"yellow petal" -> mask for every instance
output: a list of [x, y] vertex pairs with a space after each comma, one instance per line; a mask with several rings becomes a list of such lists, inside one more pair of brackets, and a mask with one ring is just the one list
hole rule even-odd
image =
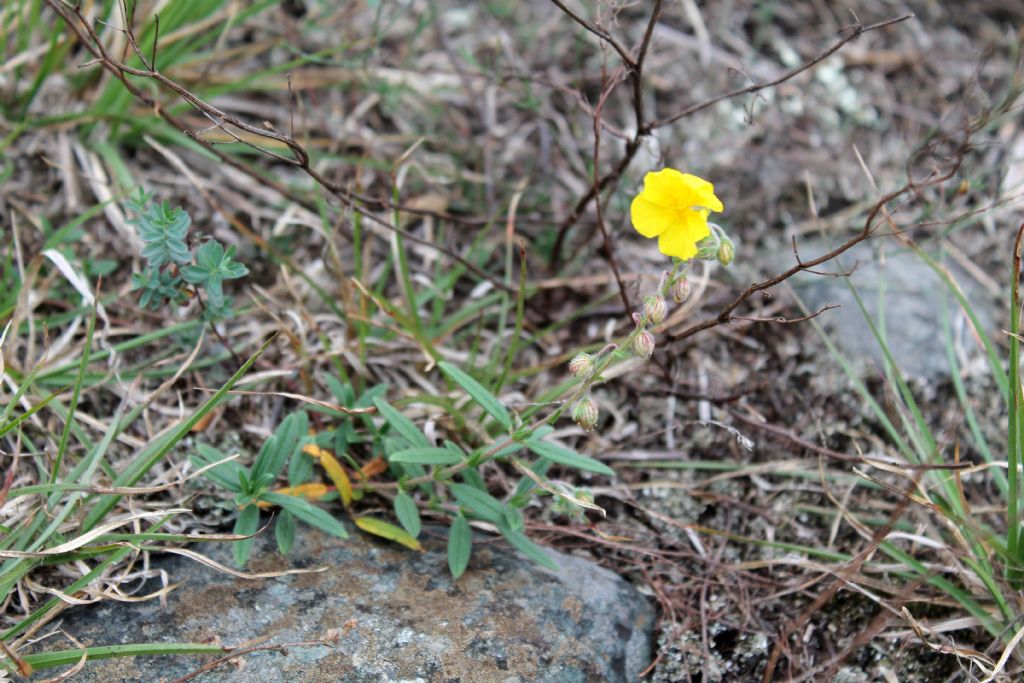
[[684, 174], [673, 168], [664, 168], [658, 171], [645, 173], [643, 193], [647, 199], [653, 203], [667, 205], [677, 204], [681, 194], [687, 191], [687, 176], [694, 177], [689, 174]]
[[663, 254], [685, 260], [693, 258], [697, 252], [697, 242], [710, 235], [710, 230], [707, 224], [707, 210], [687, 211], [683, 213], [682, 220], [677, 222], [659, 236], [659, 249]]
[[649, 238], [657, 236], [667, 229], [676, 219], [676, 212], [674, 208], [657, 204], [647, 200], [646, 191], [636, 196], [631, 204], [631, 217], [634, 228], [642, 235]]
[[690, 174], [680, 174], [682, 183], [685, 187], [685, 204], [689, 206], [694, 206], [706, 208], [719, 213], [725, 209], [720, 199], [714, 193], [714, 188], [713, 184], [697, 176]]

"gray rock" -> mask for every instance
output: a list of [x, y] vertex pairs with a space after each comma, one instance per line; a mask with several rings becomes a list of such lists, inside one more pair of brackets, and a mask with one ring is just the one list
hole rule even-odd
[[[948, 312], [957, 345], [976, 354], [984, 352], [973, 337], [969, 321], [941, 278], [917, 255], [890, 241], [873, 240], [857, 246], [843, 256], [841, 265], [834, 263], [819, 267], [821, 272], [844, 272], [856, 266], [849, 278], [872, 319], [876, 321], [884, 310], [886, 342], [895, 361], [905, 376], [926, 380], [949, 375], [949, 368], [944, 337], [943, 305]], [[831, 334], [831, 338], [860, 371], [875, 373], [885, 365], [884, 355], [844, 278], [802, 273], [789, 280], [797, 294], [812, 312], [832, 303], [841, 307], [827, 311], [818, 318]], [[997, 314], [992, 298], [974, 279], [955, 266], [946, 264], [954, 279], [965, 293], [987, 335], [998, 333]], [[808, 261], [832, 248], [818, 241], [807, 240], [799, 244], [801, 257]], [[785, 268], [794, 264], [791, 253], [787, 261], [775, 265]], [[884, 261], [877, 251], [884, 245]]]
[[[556, 574], [536, 566], [501, 542], [479, 538], [468, 571], [455, 583], [447, 571], [444, 531], [428, 530], [423, 554], [381, 543], [354, 532], [344, 541], [311, 531], [297, 539], [292, 555], [285, 560], [273, 550], [272, 539], [259, 539], [248, 571], [270, 572], [299, 567], [326, 566], [327, 571], [252, 581], [232, 577], [179, 557], [160, 557], [153, 562], [168, 571], [172, 582], [187, 581], [170, 594], [167, 609], [156, 603], [106, 603], [67, 611], [62, 628], [88, 646], [141, 642], [216, 642], [232, 646], [259, 639], [263, 645], [332, 640], [328, 643], [250, 653], [195, 678], [205, 683], [225, 681], [293, 682], [298, 681], [511, 681], [632, 681], [650, 663], [654, 609], [640, 593], [618, 575], [581, 558], [551, 553], [562, 569]], [[195, 671], [215, 658], [188, 656], [152, 656], [91, 661], [74, 680], [103, 682], [171, 680]], [[228, 563], [228, 550], [203, 547], [216, 560]], [[47, 650], [71, 647], [48, 639]]]

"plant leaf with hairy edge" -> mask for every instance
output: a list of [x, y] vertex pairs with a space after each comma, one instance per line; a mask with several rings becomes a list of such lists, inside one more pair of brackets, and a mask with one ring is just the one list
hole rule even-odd
[[401, 463], [411, 463], [427, 465], [453, 465], [462, 462], [462, 457], [451, 449], [445, 448], [427, 447], [429, 448], [414, 448], [397, 451], [389, 456], [389, 461]]
[[290, 458], [294, 456], [308, 427], [308, 417], [305, 412], [298, 411], [289, 415], [282, 421], [273, 434], [265, 443], [254, 463], [252, 470], [252, 476], [254, 480], [264, 473], [268, 473], [276, 477]]
[[497, 524], [503, 521], [507, 509], [502, 503], [485, 492], [472, 486], [453, 482], [449, 484], [449, 488], [455, 496], [459, 503], [467, 508], [480, 518]]
[[499, 525], [499, 529], [509, 542], [514, 547], [521, 553], [538, 564], [553, 571], [560, 571], [559, 565], [541, 549], [541, 547], [532, 542], [525, 534], [511, 529], [503, 525]]
[[413, 498], [403, 491], [400, 491], [396, 496], [394, 502], [394, 508], [396, 515], [402, 526], [408, 533], [414, 537], [418, 537], [421, 530], [421, 521], [417, 506]]
[[507, 430], [512, 430], [512, 419], [510, 413], [492, 393], [464, 371], [445, 361], [441, 361], [438, 365], [446, 375], [468, 393], [472, 399], [478, 403], [481, 407]]
[[260, 497], [266, 501], [292, 513], [295, 517], [309, 525], [340, 538], [347, 538], [348, 534], [341, 522], [329, 513], [301, 498], [273, 493], [265, 493]]
[[426, 448], [432, 446], [427, 438], [415, 424], [396, 409], [381, 398], [375, 398], [374, 403], [381, 415], [396, 433], [403, 438], [413, 447]]
[[472, 531], [465, 517], [460, 512], [455, 518], [449, 530], [447, 557], [450, 571], [454, 579], [458, 579], [464, 572], [468, 565], [472, 549]]
[[353, 520], [359, 528], [366, 532], [395, 542], [414, 550], [421, 551], [423, 550], [422, 546], [418, 540], [405, 530], [385, 521], [369, 517], [358, 517]]
[[277, 520], [275, 527], [275, 536], [278, 546], [278, 548], [282, 555], [288, 555], [294, 545], [296, 525], [295, 518], [293, 514], [286, 510], [282, 510]]
[[605, 464], [552, 442], [529, 440], [524, 443], [533, 452], [542, 457], [563, 465], [574, 468], [611, 476], [615, 476], [615, 472]]
[[240, 511], [234, 526], [234, 533], [238, 535], [250, 536], [251, 537], [235, 542], [233, 548], [234, 560], [237, 566], [244, 567], [248, 559], [254, 540], [251, 536], [257, 532], [259, 527], [259, 508], [255, 505], [249, 505]]

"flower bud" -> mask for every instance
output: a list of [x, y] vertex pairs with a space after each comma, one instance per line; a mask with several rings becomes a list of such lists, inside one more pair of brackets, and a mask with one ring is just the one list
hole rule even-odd
[[734, 243], [728, 239], [723, 239], [718, 249], [716, 256], [717, 260], [724, 266], [728, 266], [733, 261], [735, 253]]
[[664, 298], [660, 295], [653, 295], [645, 298], [643, 308], [644, 314], [648, 322], [656, 325], [661, 323], [665, 318], [667, 314], [667, 306]]
[[598, 422], [599, 412], [597, 404], [588, 394], [581, 399], [576, 405], [573, 410], [572, 416], [577, 425], [587, 431], [592, 431]]
[[587, 377], [593, 373], [595, 366], [594, 357], [586, 353], [579, 353], [569, 362], [569, 372], [576, 377]]
[[685, 276], [681, 276], [672, 284], [671, 293], [674, 301], [681, 304], [689, 298], [691, 290], [691, 286], [689, 281]]
[[635, 355], [647, 361], [652, 356], [655, 346], [655, 342], [653, 336], [645, 330], [639, 333], [633, 340], [632, 344]]
[[702, 260], [713, 260], [716, 256], [717, 251], [720, 247], [720, 241], [715, 235], [710, 235], [697, 243], [698, 251], [695, 258]]

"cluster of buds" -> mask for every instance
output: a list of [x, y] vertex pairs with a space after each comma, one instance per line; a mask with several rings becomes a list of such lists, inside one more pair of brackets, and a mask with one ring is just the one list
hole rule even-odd
[[716, 260], [724, 266], [730, 265], [735, 258], [735, 246], [733, 242], [717, 224], [709, 223], [711, 234], [698, 243], [698, 252], [695, 258], [708, 261]]
[[[671, 273], [665, 272], [662, 276], [655, 293], [644, 298], [641, 310], [631, 314], [636, 327], [627, 341], [628, 348], [614, 352], [617, 358], [629, 357], [630, 351], [634, 356], [646, 361], [652, 357], [656, 346], [655, 338], [647, 327], [660, 325], [666, 320], [669, 310], [666, 296], [679, 305], [686, 302], [691, 295], [691, 284], [687, 277], [689, 263], [678, 260]], [[578, 426], [587, 431], [593, 430], [599, 421], [599, 408], [590, 394], [590, 387], [607, 363], [601, 360], [606, 350], [615, 348], [615, 344], [611, 344], [597, 354], [579, 353], [569, 362], [569, 373], [584, 382], [572, 411], [572, 417]], [[709, 261], [715, 260], [726, 267], [735, 259], [735, 245], [720, 226], [709, 222], [710, 234], [697, 245], [696, 259]]]

